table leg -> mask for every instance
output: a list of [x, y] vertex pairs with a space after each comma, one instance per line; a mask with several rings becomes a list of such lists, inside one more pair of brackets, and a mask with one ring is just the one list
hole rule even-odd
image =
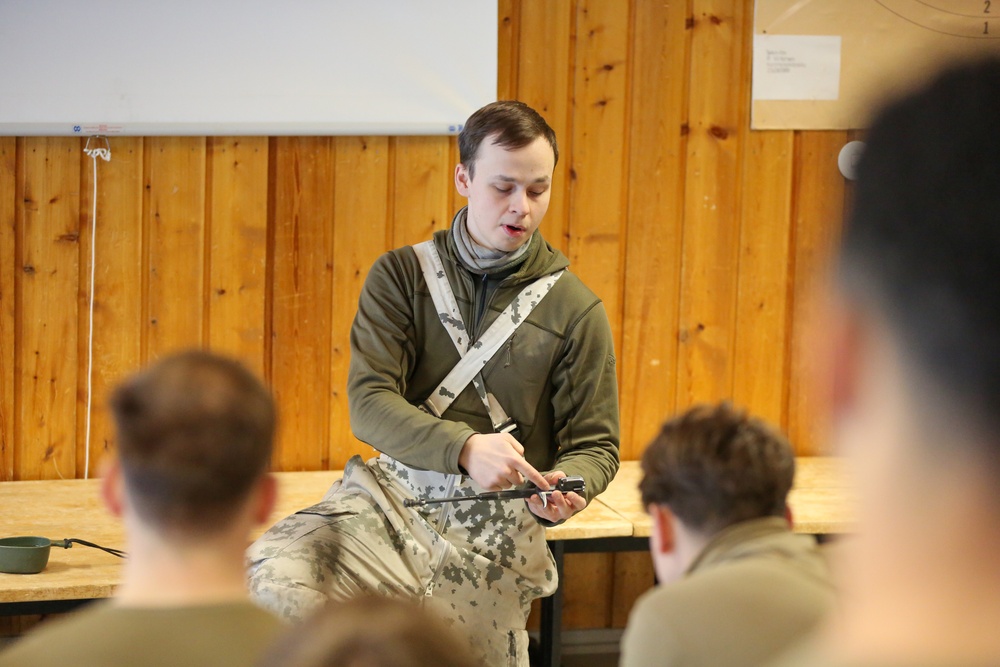
[[541, 600], [541, 618], [540, 639], [541, 667], [559, 667], [561, 663], [561, 644], [563, 604], [564, 600], [563, 577], [565, 546], [564, 540], [557, 540], [549, 543], [550, 548], [556, 565], [558, 580], [558, 585], [556, 590], [552, 595]]

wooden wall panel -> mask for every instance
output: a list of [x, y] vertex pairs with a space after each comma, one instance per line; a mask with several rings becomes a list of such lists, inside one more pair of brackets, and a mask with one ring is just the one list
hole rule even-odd
[[577, 23], [572, 142], [570, 162], [569, 255], [572, 270], [603, 299], [614, 335], [616, 349], [621, 349], [624, 210], [626, 200], [624, 175], [626, 135], [629, 3], [605, 3], [599, 0], [579, 0], [575, 19]]
[[334, 219], [353, 222], [334, 226], [333, 303], [330, 379], [331, 406], [329, 422], [330, 445], [329, 459], [333, 467], [342, 468], [351, 455], [360, 454], [366, 459], [375, 451], [354, 438], [350, 428], [346, 388], [350, 357], [349, 336], [363, 282], [369, 268], [380, 255], [392, 247], [387, 233], [389, 174], [389, 140], [385, 137], [343, 137], [336, 140], [336, 178]]
[[614, 578], [609, 574], [613, 571], [614, 555], [598, 553], [567, 554], [564, 564], [564, 575], [565, 591], [563, 619], [565, 628], [611, 628]]
[[[96, 159], [97, 191], [96, 224], [93, 216], [94, 160], [81, 153], [83, 162], [81, 193], [82, 220], [80, 246], [79, 357], [78, 420], [78, 440], [77, 477], [92, 477], [99, 473], [99, 464], [104, 451], [114, 448], [115, 438], [112, 420], [107, 408], [107, 399], [112, 389], [121, 378], [141, 365], [143, 254], [143, 138], [114, 138], [109, 141], [112, 160]], [[90, 452], [86, 451], [88, 384], [88, 358], [91, 347], [90, 341], [91, 261], [93, 255], [94, 263], [92, 367], [89, 372], [90, 426]]]
[[143, 223], [146, 235], [144, 240], [146, 276], [144, 358], [151, 360], [177, 349], [202, 346], [204, 342], [206, 283], [205, 269], [206, 245], [205, 213], [206, 167], [206, 140], [202, 137], [147, 137], [144, 153], [145, 202]]
[[208, 237], [205, 244], [209, 247], [207, 341], [211, 348], [238, 358], [256, 373], [263, 376], [265, 314], [268, 169], [268, 141], [266, 137], [213, 137], [208, 141], [206, 174], [207, 182]]
[[428, 239], [436, 231], [449, 228], [454, 211], [447, 210], [454, 184], [454, 165], [449, 162], [451, 152], [448, 137], [396, 137], [391, 140], [393, 156], [389, 194], [389, 218], [391, 222], [391, 233], [392, 247], [414, 244]]
[[75, 138], [33, 138], [24, 139], [18, 156], [17, 199], [19, 203], [16, 218], [21, 271], [19, 294], [19, 319], [15, 383], [20, 400], [16, 416], [15, 477], [25, 479], [72, 478], [76, 476], [76, 394], [79, 369], [76, 346], [78, 325], [77, 296], [79, 269], [80, 199], [80, 140]]
[[302, 138], [283, 137], [272, 140], [274, 151], [271, 176], [273, 191], [273, 300], [271, 308], [271, 384], [280, 409], [280, 435], [273, 465], [280, 470], [300, 470], [317, 469], [327, 460], [328, 438], [327, 417], [330, 407], [330, 367], [333, 248], [334, 144], [331, 138]]
[[743, 4], [721, 0], [698, 0], [694, 1], [689, 96], [689, 124], [680, 299], [678, 385], [677, 409], [681, 409], [694, 403], [728, 398], [732, 390], [732, 353], [738, 265], [740, 190], [740, 153], [747, 130], [748, 81], [743, 76], [744, 43], [750, 30], [751, 14]]
[[742, 165], [742, 201], [735, 345], [733, 353], [733, 400], [776, 425], [783, 426], [786, 406], [786, 350], [785, 339], [788, 326], [788, 298], [787, 279], [790, 254], [791, 216], [793, 170], [793, 132], [752, 132], [747, 136]]
[[17, 265], [17, 255], [15, 245], [16, 150], [17, 140], [13, 137], [0, 137], [0, 481], [14, 478], [15, 420], [15, 352], [17, 341], [15, 332], [17, 295], [15, 290]]
[[[664, 419], [674, 411], [677, 386], [677, 334], [680, 297], [680, 273], [685, 203], [685, 167], [687, 155], [688, 117], [686, 98], [689, 84], [686, 67], [677, 66], [688, 58], [691, 32], [686, 25], [688, 13], [685, 3], [638, 3], [633, 20], [633, 54], [630, 74], [631, 122], [628, 151], [629, 157], [623, 341], [619, 354], [623, 459], [637, 459]], [[641, 395], [643, 400], [624, 400]]]

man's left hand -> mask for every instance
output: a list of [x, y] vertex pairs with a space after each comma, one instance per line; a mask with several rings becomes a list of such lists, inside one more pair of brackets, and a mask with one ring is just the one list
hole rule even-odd
[[[557, 522], [567, 519], [575, 513], [585, 508], [586, 504], [585, 498], [574, 492], [564, 493], [555, 490], [547, 497], [547, 506], [543, 506], [543, 502], [540, 496], [536, 495], [530, 497], [527, 502], [530, 511], [537, 516], [548, 521]], [[558, 480], [567, 476], [563, 471], [554, 471], [543, 475], [554, 488]]]

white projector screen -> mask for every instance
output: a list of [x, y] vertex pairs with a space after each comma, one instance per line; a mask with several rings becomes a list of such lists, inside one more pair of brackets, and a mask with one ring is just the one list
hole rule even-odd
[[497, 98], [497, 0], [87, 0], [0, 0], [0, 135], [332, 135], [399, 135], [456, 133], [473, 110]]

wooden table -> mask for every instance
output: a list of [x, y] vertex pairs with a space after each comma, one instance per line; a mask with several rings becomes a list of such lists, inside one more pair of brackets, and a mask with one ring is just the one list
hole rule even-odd
[[[99, 480], [0, 482], [0, 536], [37, 535], [53, 539], [80, 538], [109, 547], [126, 548], [121, 522], [109, 515], [100, 501]], [[77, 545], [69, 550], [53, 548], [47, 568], [37, 575], [0, 574], [0, 614], [13, 615], [63, 612], [96, 598], [110, 597], [121, 578], [121, 560], [104, 552]], [[555, 557], [561, 581], [565, 553], [647, 550], [651, 523], [642, 506], [637, 487], [641, 472], [638, 462], [625, 462], [612, 484], [583, 511], [561, 525], [546, 529], [546, 536]], [[851, 524], [851, 493], [843, 478], [841, 463], [832, 459], [806, 458], [798, 460], [798, 473], [790, 501], [798, 532], [823, 534], [849, 531]], [[269, 526], [288, 515], [317, 502], [341, 473], [337, 471], [276, 473], [279, 483], [279, 501], [269, 521], [252, 535], [254, 539]], [[543, 665], [559, 665], [563, 590], [561, 583], [555, 594], [541, 601], [541, 645]]]
[[[0, 482], [0, 537], [34, 535], [57, 539], [75, 537], [109, 547], [126, 548], [122, 523], [110, 515], [100, 500], [99, 479]], [[22, 611], [9, 603], [30, 603], [84, 600], [109, 597], [120, 580], [122, 560], [96, 549], [76, 545], [70, 549], [53, 548], [46, 569], [38, 575], [19, 575], [0, 573], [0, 604], [6, 614], [39, 613], [35, 611]], [[333, 482], [340, 478], [341, 471], [275, 473], [279, 483], [279, 500], [269, 522], [251, 535], [254, 539], [280, 519], [318, 501]], [[630, 536], [634, 530], [628, 521], [601, 503], [593, 503], [587, 509], [561, 525], [547, 529], [548, 540], [575, 540]]]
[[[795, 532], [819, 535], [850, 533], [853, 527], [854, 507], [854, 492], [847, 482], [843, 461], [834, 457], [798, 457], [796, 461], [796, 476], [788, 501], [792, 512]], [[651, 530], [651, 521], [642, 504], [638, 488], [642, 475], [639, 461], [622, 462], [620, 470], [606, 491], [599, 496], [601, 502], [633, 524], [635, 537], [649, 537]]]

